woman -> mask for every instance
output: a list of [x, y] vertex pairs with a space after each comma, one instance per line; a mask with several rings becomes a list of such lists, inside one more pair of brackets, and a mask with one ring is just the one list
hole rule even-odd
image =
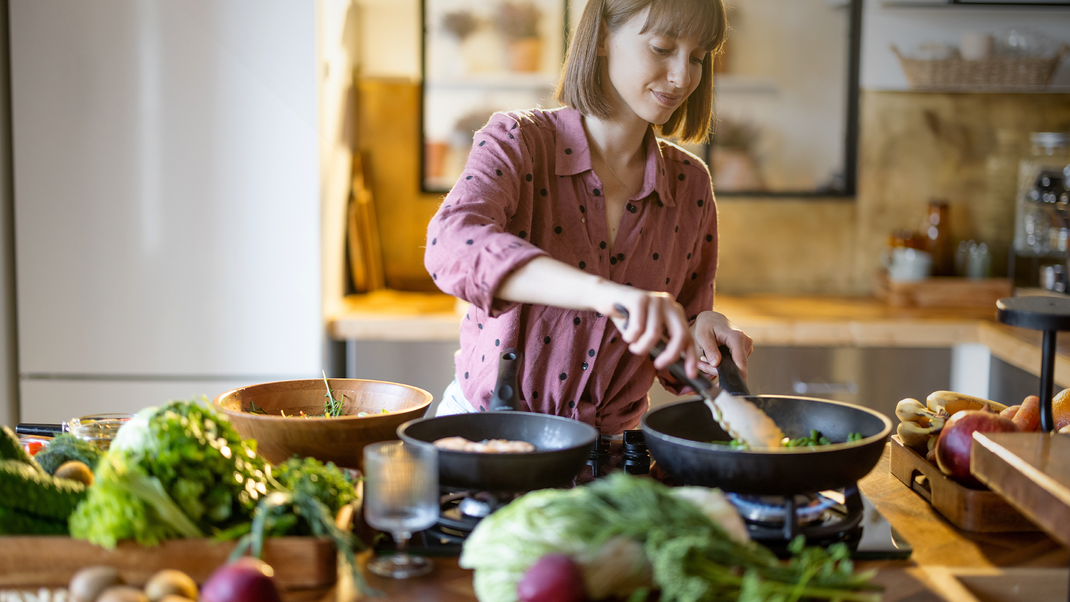
[[[665, 368], [683, 356], [688, 374], [713, 373], [720, 359], [718, 345], [727, 345], [743, 373], [753, 343], [722, 315], [712, 311], [717, 254], [717, 220], [709, 173], [700, 159], [655, 137], [655, 133], [691, 141], [706, 139], [712, 120], [712, 63], [723, 42], [727, 28], [722, 0], [588, 0], [571, 44], [557, 92], [562, 109], [496, 113], [477, 135], [466, 168], [429, 225], [425, 264], [440, 289], [472, 303], [462, 323], [455, 379], [444, 394], [437, 414], [482, 411], [490, 404], [501, 349], [514, 346], [524, 354], [519, 383], [523, 409], [578, 419], [613, 435], [635, 426], [649, 405], [648, 392], [656, 374], [669, 390], [680, 391]], [[666, 351], [652, 363], [647, 353], [661, 339], [667, 338]]]

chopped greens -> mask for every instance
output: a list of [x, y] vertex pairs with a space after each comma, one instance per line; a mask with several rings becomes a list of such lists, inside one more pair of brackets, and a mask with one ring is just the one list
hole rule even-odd
[[[835, 443], [816, 429], [812, 429], [808, 436], [793, 438], [785, 438], [783, 442], [783, 447], [811, 447], [829, 445]], [[733, 449], [748, 449], [749, 447], [747, 443], [739, 439], [733, 439], [729, 442], [719, 441], [711, 441], [710, 443], [725, 445]], [[846, 442], [852, 442], [859, 441], [865, 438], [861, 433], [855, 432], [848, 434]]]

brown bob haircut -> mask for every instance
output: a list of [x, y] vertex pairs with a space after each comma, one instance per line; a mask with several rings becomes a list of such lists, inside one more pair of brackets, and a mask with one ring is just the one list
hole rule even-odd
[[715, 56], [721, 51], [728, 29], [723, 0], [588, 0], [570, 44], [564, 67], [555, 92], [556, 100], [585, 114], [603, 119], [609, 116], [611, 108], [600, 83], [598, 47], [600, 39], [610, 31], [614, 31], [649, 7], [643, 32], [651, 31], [672, 37], [704, 40], [707, 53], [703, 61], [700, 85], [663, 125], [653, 127], [659, 135], [676, 138], [685, 143], [705, 141], [710, 134], [713, 116], [713, 88], [712, 67]]

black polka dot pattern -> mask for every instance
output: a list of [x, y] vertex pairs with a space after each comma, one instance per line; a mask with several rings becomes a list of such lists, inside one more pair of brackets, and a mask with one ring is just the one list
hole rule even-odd
[[596, 353], [595, 349], [589, 349], [588, 354], [589, 357], [594, 357]]
[[633, 214], [637, 212], [637, 206], [633, 204], [629, 203], [626, 205], [626, 209]]
[[579, 326], [581, 323], [581, 318], [577, 317], [575, 317], [573, 321], [573, 324], [577, 326]]
[[548, 344], [551, 342], [551, 338], [549, 336], [545, 336], [543, 340], [544, 344]]
[[610, 259], [610, 261], [611, 265], [615, 265], [617, 264], [617, 260], [616, 257], [611, 256]]
[[713, 237], [712, 234], [708, 234], [705, 238], [706, 242], [708, 242], [708, 243], [713, 241]]
[[563, 381], [567, 379], [567, 373], [563, 373], [559, 374], [559, 380]]
[[581, 205], [579, 207], [581, 214], [585, 214], [586, 211], [585, 206]]
[[599, 245], [600, 249], [605, 249], [607, 248], [607, 244], [605, 241], [601, 241]]
[[704, 200], [702, 199], [698, 199], [697, 204], [698, 207], [702, 207], [704, 203]]
[[532, 394], [532, 398], [534, 399], [538, 399], [539, 395], [539, 393], [537, 390], [533, 390]]
[[586, 265], [587, 264], [583, 261], [581, 261], [578, 263], [578, 267], [581, 269], [585, 269]]
[[625, 257], [626, 256], [622, 253], [618, 253], [615, 257], [619, 260], [617, 261], [624, 261]]
[[659, 259], [659, 255], [658, 253], [654, 253], [652, 256], [652, 259], [656, 261], [657, 260]]
[[474, 240], [473, 239], [469, 239], [467, 240], [466, 241], [466, 245], [472, 245], [474, 244]]
[[527, 235], [527, 232], [525, 231], [520, 231], [518, 235], [520, 238], [525, 239], [526, 239]]
[[566, 148], [565, 150], [565, 154], [567, 155], [571, 155], [572, 153], [573, 152], [571, 148]]
[[484, 140], [479, 143], [480, 148], [486, 144], [486, 141]]
[[563, 230], [561, 226], [558, 226], [554, 228], [554, 232], [557, 234], [561, 234]]
[[574, 400], [570, 400], [568, 404], [569, 408], [571, 409], [575, 408], [575, 402]]
[[678, 180], [682, 181], [685, 180], [685, 175], [681, 173], [677, 176]]
[[437, 237], [433, 239], [431, 243], [434, 246], [437, 242]]
[[595, 188], [594, 190], [593, 188], [592, 194], [597, 197], [601, 195], [601, 191], [597, 188]]
[[465, 372], [464, 374], [464, 378], [467, 379], [469, 378], [469, 372]]
[[474, 176], [470, 175], [469, 174], [466, 178], [466, 180], [470, 180], [473, 179]]
[[500, 339], [495, 339], [495, 345], [496, 347], [500, 346]]
[[540, 190], [540, 195], [544, 197], [548, 195], [548, 191], [544, 188]]
[[693, 280], [697, 279], [698, 275], [696, 272], [693, 272], [691, 276], [692, 281]]
[[503, 172], [499, 169], [496, 169], [495, 172], [497, 176], [501, 176]]

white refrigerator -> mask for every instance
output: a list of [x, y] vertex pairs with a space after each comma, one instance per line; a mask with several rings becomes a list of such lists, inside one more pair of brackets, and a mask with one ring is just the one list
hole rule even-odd
[[56, 422], [91, 413], [133, 411], [170, 400], [215, 394], [249, 383], [319, 376], [328, 356], [321, 300], [320, 170], [317, 141], [316, 6], [305, 0], [93, 0], [9, 0], [18, 362], [21, 422]]

